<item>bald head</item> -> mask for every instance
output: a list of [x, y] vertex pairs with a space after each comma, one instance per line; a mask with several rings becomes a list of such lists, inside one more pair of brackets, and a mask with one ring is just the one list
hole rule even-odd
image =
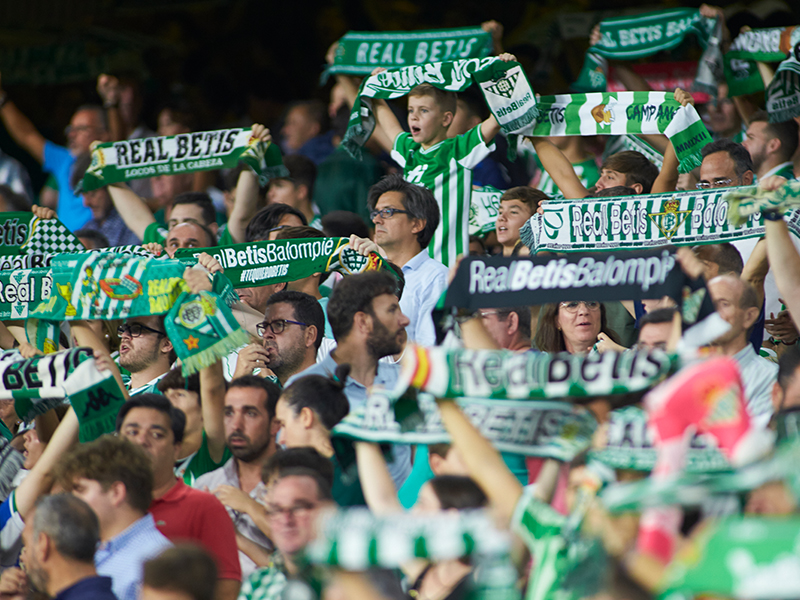
[[200, 224], [193, 222], [184, 222], [176, 225], [169, 231], [166, 243], [166, 252], [172, 259], [177, 249], [186, 248], [204, 248], [216, 245], [216, 241], [210, 230]]

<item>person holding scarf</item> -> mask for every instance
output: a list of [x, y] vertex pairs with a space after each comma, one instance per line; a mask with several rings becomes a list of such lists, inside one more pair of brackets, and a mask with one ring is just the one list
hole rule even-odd
[[589, 353], [603, 336], [618, 344], [618, 335], [607, 325], [605, 306], [599, 301], [574, 301], [546, 304], [539, 319], [537, 331], [534, 337], [534, 347], [543, 352]]

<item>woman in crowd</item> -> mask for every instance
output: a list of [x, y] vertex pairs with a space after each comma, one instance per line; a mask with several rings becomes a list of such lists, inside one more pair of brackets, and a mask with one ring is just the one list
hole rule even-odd
[[598, 340], [598, 335], [604, 333], [612, 342], [619, 343], [616, 333], [608, 327], [604, 305], [597, 301], [570, 301], [548, 304], [544, 306], [534, 338], [534, 347], [543, 352], [568, 352], [573, 354], [590, 352]]

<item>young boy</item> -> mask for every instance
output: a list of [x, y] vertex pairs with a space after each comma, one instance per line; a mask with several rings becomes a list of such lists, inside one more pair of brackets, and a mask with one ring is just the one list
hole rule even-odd
[[[452, 123], [457, 107], [456, 94], [442, 91], [429, 84], [423, 84], [412, 89], [408, 96], [408, 122], [410, 133], [404, 132], [399, 122], [384, 100], [374, 101], [374, 112], [377, 124], [392, 143], [391, 157], [403, 167], [403, 175], [406, 180], [432, 190], [439, 205], [442, 217], [429, 248], [430, 256], [448, 266], [453, 264], [457, 256], [468, 252], [469, 240], [468, 224], [473, 168], [493, 151], [492, 141], [501, 128], [492, 115], [463, 135], [448, 139], [448, 129]], [[513, 55], [503, 54], [498, 57], [505, 61], [516, 60]], [[373, 71], [373, 75], [385, 69], [380, 68]]]
[[[507, 190], [500, 198], [499, 212], [496, 223], [496, 235], [498, 243], [502, 246], [502, 256], [512, 256], [520, 252], [520, 229], [536, 212], [541, 201], [550, 199], [545, 193], [537, 189], [526, 186], [519, 186]], [[527, 248], [523, 245], [524, 255], [528, 254]]]

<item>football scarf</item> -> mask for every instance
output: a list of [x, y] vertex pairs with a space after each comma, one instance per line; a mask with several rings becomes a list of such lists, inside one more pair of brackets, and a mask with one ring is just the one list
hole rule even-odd
[[[586, 410], [568, 403], [526, 399], [522, 400], [471, 398], [460, 397], [457, 401], [461, 409], [478, 429], [499, 451], [554, 459], [567, 462], [588, 448], [597, 423], [593, 416]], [[418, 394], [412, 407], [411, 401], [402, 398], [394, 403], [383, 390], [371, 392], [365, 406], [354, 409], [333, 429], [333, 436], [378, 443], [429, 444], [450, 443], [450, 437], [442, 423], [436, 402], [430, 394]]]
[[500, 198], [504, 192], [491, 186], [485, 186], [478, 188], [474, 188], [471, 193], [470, 203], [469, 224], [469, 235], [483, 237], [494, 231], [497, 218], [499, 212]]
[[791, 181], [776, 190], [770, 191], [755, 187], [741, 188], [732, 189], [724, 193], [722, 200], [729, 204], [728, 219], [731, 225], [738, 228], [753, 221], [755, 215], [759, 215], [763, 212], [784, 212], [791, 210], [795, 211], [789, 216], [788, 223], [789, 229], [798, 236], [798, 213], [795, 209], [800, 208], [800, 181]]
[[538, 116], [532, 136], [543, 136], [653, 134], [665, 134], [672, 143], [679, 161], [679, 172], [687, 172], [701, 165], [702, 160], [701, 149], [713, 139], [692, 105], [682, 106], [668, 92], [605, 92], [596, 93], [548, 96], [540, 98], [536, 105]]
[[349, 238], [309, 238], [245, 243], [221, 247], [177, 250], [175, 257], [187, 265], [194, 265], [200, 252], [209, 252], [223, 267], [227, 278], [231, 281], [234, 288], [263, 286], [281, 282], [294, 281], [316, 274], [334, 271], [346, 274], [385, 269], [393, 273], [387, 262], [375, 253], [366, 257], [348, 247]]
[[588, 50], [582, 70], [572, 88], [582, 92], [605, 91], [608, 77], [608, 60], [623, 61], [648, 57], [661, 51], [670, 50], [680, 45], [689, 34], [694, 35], [704, 51], [699, 63], [694, 89], [716, 96], [716, 85], [722, 74], [722, 56], [720, 51], [721, 29], [722, 24], [713, 19], [703, 17], [697, 9], [681, 8], [607, 19], [600, 23], [601, 40]]
[[21, 269], [0, 271], [0, 320], [6, 320], [27, 319], [30, 308], [37, 306], [39, 302], [49, 299], [54, 291], [53, 287], [52, 270], [48, 268], [36, 268], [32, 269]]
[[14, 399], [17, 415], [26, 422], [33, 420], [36, 415], [43, 414], [68, 400], [73, 407], [79, 420], [79, 437], [81, 442], [91, 441], [103, 434], [114, 431], [117, 412], [126, 399], [110, 371], [102, 372], [97, 370], [92, 350], [88, 348], [74, 348], [45, 356], [39, 356], [26, 360], [15, 350], [0, 353], [0, 399]]
[[491, 54], [493, 45], [491, 34], [478, 27], [468, 28], [393, 32], [349, 32], [338, 41], [333, 63], [326, 68], [322, 78], [323, 85], [330, 75], [340, 74], [364, 76], [369, 75], [376, 67], [393, 68], [443, 61], [474, 58], [483, 58]]
[[792, 39], [796, 26], [783, 28], [755, 29], [740, 33], [733, 42], [729, 50], [724, 56], [725, 78], [728, 84], [730, 96], [739, 96], [758, 92], [764, 90], [764, 83], [755, 61], [772, 63], [784, 61], [793, 49]]
[[[542, 203], [543, 214], [535, 214], [520, 231], [521, 241], [530, 248], [532, 254], [544, 251], [568, 252], [636, 250], [671, 245], [715, 244], [764, 235], [764, 225], [760, 210], [777, 202], [786, 209], [800, 206], [800, 201], [793, 205], [794, 193], [800, 198], [800, 184], [776, 194], [777, 200], [769, 200], [773, 195], [758, 191], [753, 187], [704, 190], [611, 198], [584, 199], [579, 202], [564, 200], [555, 200]], [[800, 213], [794, 212], [788, 218], [789, 229], [800, 238]]]
[[75, 235], [56, 219], [40, 219], [29, 212], [9, 212], [0, 214], [0, 270], [29, 269], [49, 266], [52, 255], [73, 252], [86, 252], [85, 248]]
[[93, 147], [91, 164], [78, 186], [78, 191], [89, 191], [115, 183], [157, 176], [236, 167], [241, 161], [258, 174], [261, 186], [274, 177], [288, 177], [288, 171], [283, 164], [280, 151], [276, 144], [262, 142], [251, 136], [251, 130], [238, 128], [181, 134], [175, 136], [134, 139], [98, 144]]
[[791, 120], [800, 115], [800, 28], [794, 28], [791, 32], [791, 37], [789, 43], [788, 57], [780, 63], [774, 77], [766, 91], [766, 107], [771, 124]]

